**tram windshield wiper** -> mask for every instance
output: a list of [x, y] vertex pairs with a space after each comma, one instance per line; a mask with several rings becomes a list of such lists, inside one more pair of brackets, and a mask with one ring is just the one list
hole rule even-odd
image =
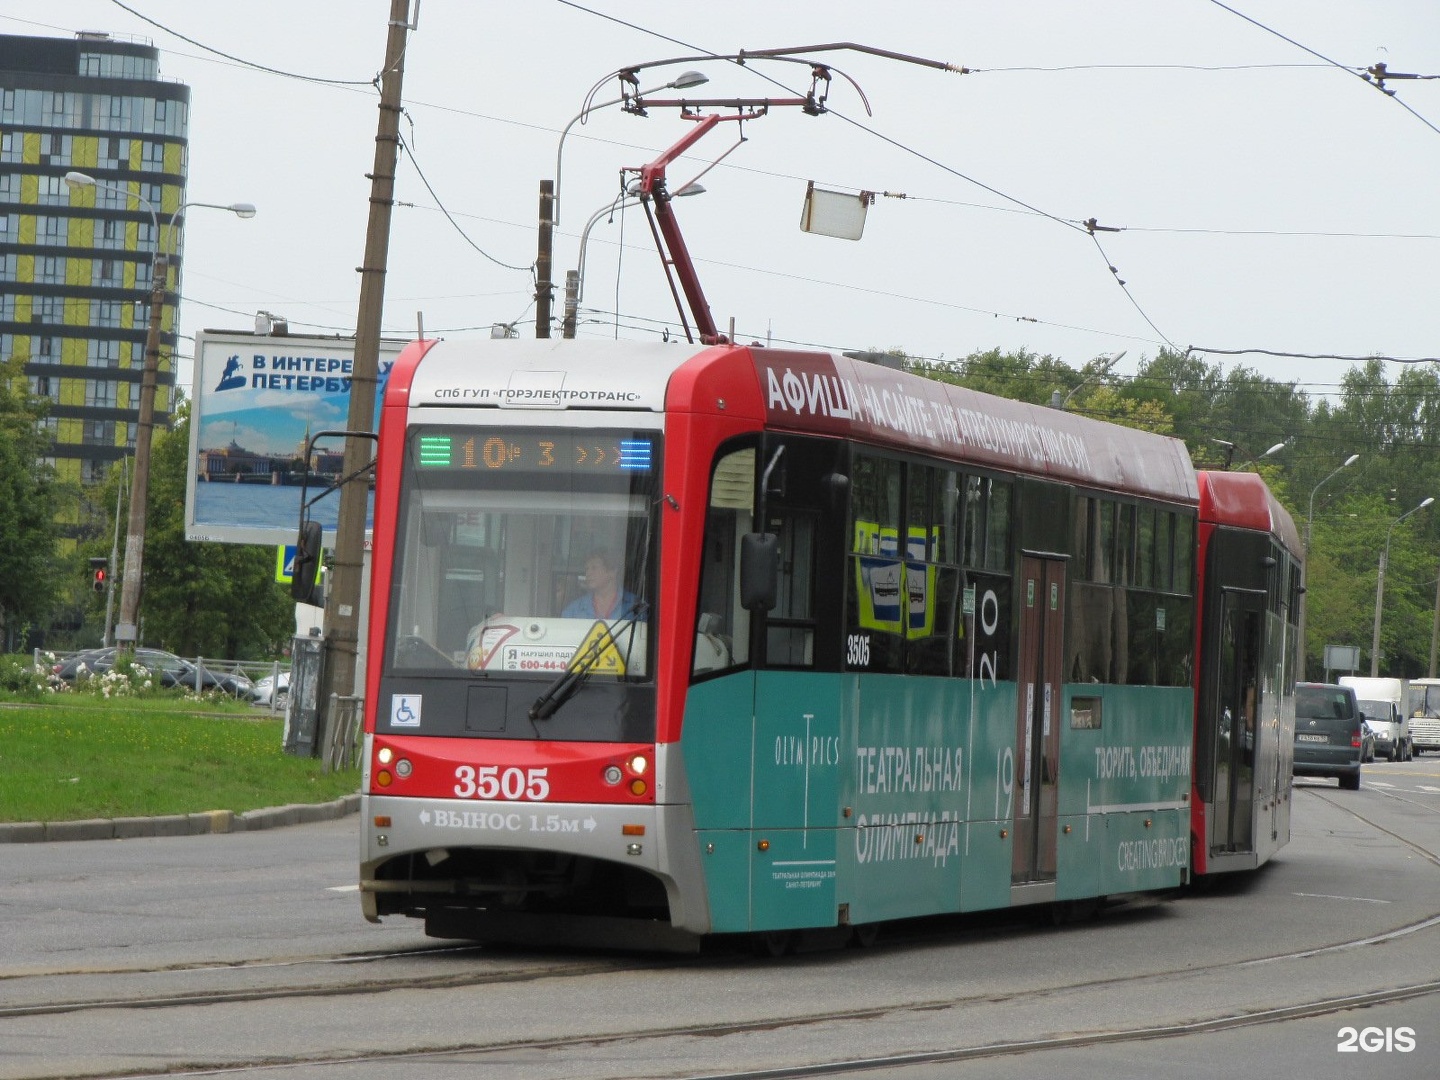
[[[604, 632], [596, 635], [589, 645], [575, 654], [566, 669], [537, 697], [528, 710], [528, 716], [533, 721], [549, 719], [586, 683], [597, 668], [599, 659], [607, 648], [613, 647], [628, 660], [630, 647], [633, 647], [634, 629], [645, 616], [648, 608], [644, 601], [637, 601], [632, 614], [612, 625], [604, 624]], [[620, 635], [627, 635], [626, 647], [622, 649], [619, 641]]]

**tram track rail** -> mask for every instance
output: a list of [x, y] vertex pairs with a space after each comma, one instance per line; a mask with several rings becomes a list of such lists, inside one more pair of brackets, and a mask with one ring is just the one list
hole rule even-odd
[[[134, 994], [0, 1006], [0, 1020], [122, 1009], [160, 1010], [250, 1002], [382, 994], [398, 990], [451, 990], [557, 979], [568, 980], [635, 972], [734, 965], [736, 956], [723, 954], [698, 957], [677, 957], [666, 954], [637, 962], [633, 956], [511, 966], [498, 970], [404, 976], [403, 982], [379, 972], [355, 980], [307, 985], [279, 985], [144, 995]], [[1440, 927], [1439, 911], [1430, 916], [1377, 934], [1373, 933], [1314, 948], [1287, 951], [1243, 960], [1228, 959], [1208, 964], [1132, 972], [1123, 976], [1069, 982], [999, 994], [992, 991], [944, 997], [881, 1008], [822, 1012], [746, 1025], [697, 1025], [673, 1029], [672, 1034], [719, 1034], [834, 1021], [861, 1020], [899, 1011], [931, 1011], [985, 1003], [1020, 1002], [1038, 996], [1086, 990], [1104, 990], [1241, 967], [1269, 965], [1380, 944]], [[208, 972], [218, 970], [251, 972], [307, 966], [344, 967], [480, 952], [480, 946], [464, 946], [216, 965], [183, 965], [144, 970], [128, 969], [83, 974], [136, 976]], [[954, 929], [932, 928], [903, 934], [892, 941], [895, 948], [928, 947], [956, 937]], [[78, 974], [71, 971], [18, 976], [13, 979], [62, 977]], [[1424, 984], [1418, 994], [1440, 991], [1440, 982]]]
[[[63, 1000], [15, 1005], [0, 1005], [0, 1019], [88, 1012], [104, 1009], [157, 1009], [383, 993], [398, 988], [394, 978], [378, 973], [366, 977], [337, 982], [262, 986]], [[92, 977], [137, 978], [180, 975], [197, 975], [216, 971], [251, 974], [270, 970], [380, 964], [388, 960], [409, 960], [479, 951], [477, 946], [464, 945], [426, 950], [407, 949], [391, 953], [372, 953], [214, 964], [186, 964], [144, 969], [126, 968], [97, 971], [32, 972], [0, 980], [0, 984], [35, 980]], [[643, 970], [651, 965], [624, 958], [606, 958], [537, 966], [509, 967], [503, 969], [406, 977], [403, 984], [406, 989], [441, 990]]]
[[[400, 1030], [390, 1047], [293, 1046], [264, 1055], [248, 1047], [125, 1066], [88, 1060], [62, 1075], [80, 1080], [122, 1080], [189, 1075], [252, 1075], [361, 1066], [432, 1062], [484, 1066], [534, 1054], [536, 1063], [575, 1062], [577, 1076], [608, 1080], [650, 1077], [671, 1080], [762, 1080], [852, 1074], [1191, 1036], [1434, 999], [1440, 991], [1432, 970], [1409, 969], [1351, 989], [1343, 980], [1300, 985], [1281, 972], [1294, 995], [1202, 1000], [1162, 1011], [1119, 1014], [1072, 1005], [1120, 998], [1160, 1000], [1177, 983], [1220, 985], [1227, 972], [1298, 962], [1344, 964], [1344, 954], [1440, 930], [1440, 906], [1422, 904], [1405, 923], [1379, 932], [1337, 934], [1327, 944], [1190, 965], [1162, 962], [1100, 978], [1071, 978], [1043, 985], [957, 986], [960, 991], [826, 1009], [821, 999], [765, 1017], [735, 1016], [699, 1023], [682, 1014], [622, 1030], [562, 1032], [496, 1030], [490, 1037], [452, 1031], [410, 1035]], [[461, 943], [387, 951], [285, 956], [236, 962], [194, 962], [131, 968], [24, 971], [0, 978], [0, 988], [23, 988], [37, 1000], [0, 1007], [0, 1021], [90, 1015], [103, 1024], [209, 1025], [200, 1012], [180, 1020], [184, 1009], [305, 1000], [342, 999], [400, 991], [431, 991], [437, 1000], [488, 986], [533, 984], [525, 993], [579, 997], [610, 992], [606, 979], [650, 971], [670, 976], [742, 975], [807, 963], [806, 956], [784, 960], [742, 959], [732, 950], [691, 956], [588, 955], [499, 951]], [[939, 945], [961, 946], [1009, 936], [1040, 940], [1049, 934], [1030, 917], [1010, 913], [1009, 919], [944, 918], [895, 926], [872, 951], [897, 956]], [[1405, 828], [1350, 798], [1306, 787], [1316, 799], [1437, 867], [1440, 859]], [[697, 1053], [695, 1039], [713, 1046], [724, 1036], [808, 1044], [803, 1054], [775, 1055], [761, 1068], [754, 1056]], [[1100, 921], [1099, 931], [1121, 935], [1157, 916], [1173, 898], [1146, 896], [1112, 908]], [[855, 1033], [927, 1025], [947, 1011], [964, 1020], [942, 1022], [935, 1042], [876, 1039], [872, 1054], [840, 1053], [840, 1049], [872, 1049]], [[1004, 1032], [970, 1022], [1006, 1011], [1032, 1014], [1054, 1006], [1055, 1019], [1008, 1038]], [[232, 972], [245, 985], [144, 988], [145, 980], [205, 980], [217, 972]], [[74, 984], [46, 986], [47, 980], [98, 980], [93, 996]], [[1087, 1016], [1104, 1028], [1072, 1030], [1065, 1016]], [[828, 1031], [845, 1036], [829, 1044], [814, 1035]], [[620, 1070], [625, 1061], [648, 1063], [648, 1068]], [[1376, 790], [1401, 804], [1416, 801]], [[1204, 905], [1204, 895], [1178, 903]]]
[[[950, 1063], [1213, 1033], [1308, 1018], [1385, 1005], [1394, 1005], [1440, 994], [1440, 979], [1347, 995], [1329, 996], [1273, 1008], [1241, 1010], [1179, 1022], [1086, 1031], [949, 1048], [822, 1060], [806, 1064], [717, 1072], [677, 1071], [639, 1074], [653, 1080], [772, 1080], [869, 1072], [914, 1065]], [[606, 1036], [587, 1034], [560, 1038], [501, 1041], [385, 1051], [333, 1053], [217, 1064], [200, 1062], [156, 1070], [75, 1074], [78, 1080], [144, 1080], [148, 1078], [292, 1071], [298, 1067], [338, 1067], [365, 1064], [395, 1064], [466, 1059], [466, 1064], [483, 1065], [486, 1057], [533, 1053], [573, 1052], [581, 1056], [609, 1046], [641, 1047], [676, 1039], [768, 1034], [829, 1023], [852, 1023], [934, 1011], [966, 1004], [964, 999], [860, 1010], [841, 1010], [741, 1023], [689, 1024], [628, 1031]], [[596, 1073], [609, 1080], [639, 1080], [636, 1073]], [[1043, 996], [1054, 991], [1030, 991], [1027, 996]], [[649, 1052], [632, 1055], [638, 1060], [650, 1056]]]
[[[1331, 795], [1329, 789], [1305, 786], [1295, 789], [1308, 793], [1381, 833], [1395, 840], [1436, 866], [1440, 868], [1440, 855], [1435, 852], [1398, 832], [1379, 823], [1356, 809], [1351, 800], [1343, 799]], [[1440, 808], [1410, 797], [1387, 791], [1381, 788], [1369, 789], [1387, 799], [1410, 805], [1431, 814], [1440, 814]]]

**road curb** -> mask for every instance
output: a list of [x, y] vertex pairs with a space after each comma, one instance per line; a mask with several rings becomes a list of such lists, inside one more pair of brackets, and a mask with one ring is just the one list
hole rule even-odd
[[49, 842], [202, 835], [254, 831], [336, 819], [359, 811], [360, 795], [356, 793], [331, 802], [315, 804], [295, 804], [254, 810], [236, 814], [226, 809], [192, 814], [53, 822], [0, 823], [0, 843]]

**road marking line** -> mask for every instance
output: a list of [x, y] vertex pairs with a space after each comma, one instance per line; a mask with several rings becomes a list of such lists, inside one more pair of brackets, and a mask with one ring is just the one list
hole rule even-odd
[[1393, 902], [1387, 900], [1349, 896], [1342, 896], [1327, 894], [1317, 894], [1298, 892], [1293, 894], [1300, 897], [1332, 899], [1383, 904], [1390, 904]]

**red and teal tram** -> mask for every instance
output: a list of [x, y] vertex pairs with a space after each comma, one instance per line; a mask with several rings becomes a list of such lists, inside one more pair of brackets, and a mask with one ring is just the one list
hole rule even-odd
[[690, 948], [708, 934], [857, 929], [912, 916], [1067, 902], [1180, 886], [1192, 871], [1202, 575], [1199, 479], [1179, 441], [943, 384], [844, 356], [727, 345], [421, 341], [401, 354], [387, 380], [378, 453], [362, 789], [361, 892], [366, 917], [417, 916], [433, 936], [522, 941], [594, 940]]
[[1294, 520], [1255, 473], [1199, 472], [1199, 510], [1200, 620], [1198, 625], [1194, 781], [1191, 795], [1193, 867], [1196, 874], [1255, 869], [1289, 841], [1294, 721], [1294, 694], [1300, 651], [1297, 623], [1302, 585], [1302, 549]]

